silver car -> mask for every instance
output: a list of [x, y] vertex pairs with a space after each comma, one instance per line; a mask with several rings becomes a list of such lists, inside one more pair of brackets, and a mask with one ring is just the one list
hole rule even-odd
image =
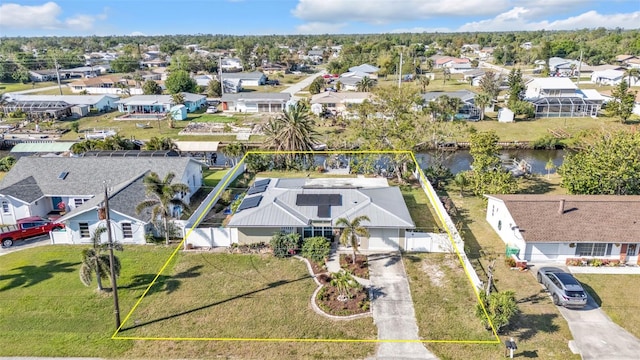
[[556, 268], [541, 268], [537, 274], [537, 278], [538, 282], [544, 285], [552, 297], [554, 304], [569, 307], [584, 307], [587, 303], [587, 295], [580, 283], [570, 274], [562, 271]]

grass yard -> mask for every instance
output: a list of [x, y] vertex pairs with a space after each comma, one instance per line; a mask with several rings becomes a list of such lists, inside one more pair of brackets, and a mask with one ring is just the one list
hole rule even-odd
[[416, 231], [422, 231], [431, 232], [440, 227], [436, 218], [437, 218], [427, 196], [420, 186], [416, 184], [412, 185], [402, 185], [400, 188], [402, 195], [412, 218], [416, 226]]
[[50, 81], [48, 82], [41, 82], [22, 84], [24, 83], [6, 83], [0, 82], [0, 92], [4, 93], [41, 88], [46, 87], [55, 86], [59, 85], [54, 81]]
[[[60, 89], [56, 88], [55, 89], [51, 89], [38, 91], [30, 93], [28, 94], [33, 95], [60, 95]], [[64, 85], [62, 87], [62, 94], [65, 95], [79, 95], [78, 93], [74, 93], [68, 86]]]
[[213, 188], [217, 185], [224, 176], [227, 173], [228, 169], [221, 170], [205, 169], [203, 171], [203, 186]]
[[[80, 251], [85, 247], [57, 245], [40, 247], [4, 255], [0, 264], [0, 328], [4, 329], [0, 344], [0, 356], [85, 356], [111, 358], [280, 358], [287, 359], [310, 358], [363, 358], [374, 353], [375, 343], [356, 343], [217, 341], [111, 340], [114, 327], [112, 298], [82, 285], [78, 278]], [[273, 257], [206, 253], [190, 253], [177, 256], [123, 327], [120, 336], [177, 337], [283, 338], [332, 339], [375, 339], [376, 331], [371, 318], [340, 322], [328, 320], [314, 313], [308, 304], [315, 285], [302, 262], [294, 259], [279, 260]], [[119, 256], [124, 264], [119, 284], [122, 321], [173, 250], [157, 246], [128, 246]]]
[[[88, 288], [81, 284], [78, 274], [83, 246], [56, 245], [32, 248], [2, 256], [0, 263], [0, 325], [3, 335], [0, 339], [0, 356], [61, 356], [120, 357], [134, 345], [132, 341], [114, 341], [110, 339], [114, 331], [113, 301], [110, 296], [97, 293], [94, 287]], [[161, 247], [132, 246], [117, 254], [122, 261], [122, 272], [119, 282], [119, 294], [122, 318], [130, 310], [149, 282], [170, 254], [170, 249]], [[108, 280], [104, 287], [110, 288]]]
[[640, 275], [623, 275], [617, 274], [613, 275], [601, 274], [574, 274], [577, 279], [582, 283], [584, 287], [613, 321], [640, 339], [640, 313], [638, 310], [638, 299], [640, 299], [640, 291], [637, 287], [633, 285], [640, 281]]

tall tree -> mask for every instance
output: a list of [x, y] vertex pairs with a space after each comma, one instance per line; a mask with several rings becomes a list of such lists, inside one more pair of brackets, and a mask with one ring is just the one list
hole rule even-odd
[[158, 83], [153, 80], [149, 80], [145, 81], [142, 87], [143, 93], [145, 95], [155, 95], [162, 94], [162, 89], [160, 85], [158, 85]]
[[561, 184], [569, 193], [590, 195], [597, 194], [622, 195], [640, 195], [640, 133], [636, 132], [621, 131], [613, 133], [603, 133], [595, 134], [581, 140], [579, 144], [580, 148], [577, 152], [567, 154], [563, 163], [558, 169], [558, 173], [562, 176]]
[[189, 75], [189, 73], [183, 70], [178, 70], [170, 73], [165, 81], [165, 85], [167, 89], [170, 94], [174, 94], [182, 92], [186, 92], [195, 93], [197, 89], [197, 85], [196, 81], [192, 79]]
[[342, 231], [340, 237], [340, 241], [343, 245], [352, 247], [353, 255], [352, 261], [354, 265], [356, 262], [356, 253], [358, 250], [360, 236], [369, 238], [370, 234], [367, 228], [361, 224], [365, 221], [370, 222], [369, 216], [362, 215], [350, 220], [347, 218], [338, 218], [335, 223], [335, 227], [342, 228]]
[[315, 129], [315, 123], [311, 115], [307, 106], [302, 102], [298, 102], [293, 106], [284, 109], [281, 115], [274, 119], [269, 121], [265, 127], [264, 132], [266, 136], [265, 142], [267, 147], [282, 151], [311, 151], [316, 143], [318, 134]]
[[149, 151], [160, 150], [176, 150], [177, 146], [173, 140], [167, 137], [151, 137], [144, 145], [145, 150], [151, 150]]
[[420, 86], [423, 93], [426, 92], [426, 88], [430, 85], [430, 77], [428, 76], [423, 75], [419, 75], [417, 79], [418, 83]]
[[212, 97], [219, 97], [222, 95], [221, 84], [220, 82], [214, 79], [213, 79], [208, 82], [207, 91], [207, 96]]
[[496, 99], [499, 93], [500, 89], [500, 84], [498, 78], [497, 80], [494, 72], [490, 70], [486, 70], [480, 81], [479, 85], [482, 92], [487, 94], [494, 100]]
[[240, 142], [236, 141], [236, 142], [231, 143], [222, 148], [222, 152], [226, 158], [231, 160], [232, 167], [238, 163], [238, 159], [244, 155], [245, 151], [245, 145]]
[[375, 84], [374, 80], [367, 76], [366, 76], [361, 79], [361, 81], [357, 83], [357, 90], [361, 92], [367, 92], [371, 91], [371, 90]]
[[309, 87], [309, 92], [313, 95], [317, 94], [323, 91], [324, 91], [325, 83], [324, 77], [320, 76], [316, 78], [315, 78]]
[[[627, 82], [629, 87], [633, 84], [637, 84], [637, 83], [640, 79], [640, 68], [630, 67], [624, 71], [624, 75], [622, 76], [626, 77]], [[633, 83], [632, 81], [633, 78]]]
[[515, 178], [508, 172], [502, 171], [501, 161], [498, 155], [498, 148], [497, 144], [499, 137], [493, 132], [478, 132], [470, 135], [470, 153], [473, 158], [472, 169], [468, 174], [475, 196], [482, 196], [485, 194], [505, 194], [514, 193], [517, 189], [517, 184]]
[[510, 108], [517, 102], [522, 100], [524, 96], [524, 92], [526, 88], [520, 69], [512, 69], [508, 77], [509, 95], [508, 100], [508, 104]]
[[621, 81], [612, 92], [613, 99], [606, 105], [607, 110], [614, 116], [619, 117], [621, 122], [624, 123], [629, 119], [633, 112], [633, 108], [635, 104], [635, 99], [637, 92], [630, 91], [629, 86], [626, 81]]
[[[81, 282], [86, 286], [90, 286], [92, 281], [92, 276], [95, 275], [98, 290], [103, 292], [102, 280], [108, 279], [110, 275], [110, 256], [101, 252], [109, 248], [110, 244], [102, 242], [102, 236], [108, 229], [104, 226], [99, 226], [94, 231], [91, 238], [92, 244], [92, 248], [82, 250], [82, 260], [79, 272]], [[114, 255], [114, 273], [119, 276], [121, 268], [120, 260]], [[123, 247], [120, 243], [114, 242], [112, 246], [116, 250], [122, 251]]]
[[486, 107], [490, 105], [492, 103], [493, 99], [488, 94], [484, 93], [477, 94], [474, 100], [475, 104], [479, 109], [480, 111], [480, 120], [484, 120]]
[[169, 245], [170, 233], [169, 221], [173, 216], [174, 207], [179, 207], [184, 210], [188, 210], [189, 206], [184, 201], [177, 197], [178, 194], [185, 193], [189, 193], [189, 186], [183, 183], [173, 182], [176, 174], [169, 172], [164, 179], [160, 179], [157, 173], [151, 171], [143, 180], [148, 198], [136, 206], [136, 212], [140, 213], [147, 209], [151, 209], [151, 220], [155, 221], [161, 218], [166, 244]]
[[112, 68], [114, 72], [121, 73], [129, 73], [133, 72], [140, 67], [138, 59], [132, 56], [127, 55], [123, 55], [114, 60], [110, 63]]

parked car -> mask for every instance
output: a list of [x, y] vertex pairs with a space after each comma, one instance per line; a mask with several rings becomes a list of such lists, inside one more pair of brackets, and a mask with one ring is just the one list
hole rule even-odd
[[587, 295], [580, 283], [570, 274], [562, 271], [556, 268], [543, 268], [538, 271], [537, 276], [538, 282], [544, 285], [551, 295], [553, 300], [554, 304], [567, 307], [584, 307], [587, 303]]
[[0, 244], [4, 247], [9, 247], [13, 245], [15, 241], [22, 240], [33, 237], [47, 234], [51, 231], [60, 230], [64, 228], [64, 224], [59, 223], [55, 223], [48, 219], [37, 216], [30, 217], [19, 219], [16, 224], [0, 226]]
[[218, 108], [213, 106], [211, 106], [207, 108], [206, 113], [209, 114], [213, 114], [218, 112]]

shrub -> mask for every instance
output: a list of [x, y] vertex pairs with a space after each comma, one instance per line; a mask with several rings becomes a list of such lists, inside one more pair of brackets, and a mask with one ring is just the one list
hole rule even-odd
[[285, 234], [285, 233], [280, 232], [275, 234], [274, 234], [270, 242], [270, 245], [275, 256], [281, 258], [291, 256], [296, 254], [300, 247], [300, 234], [296, 233]]
[[505, 263], [507, 266], [508, 267], [512, 268], [516, 267], [516, 261], [513, 257], [509, 257], [505, 259]]
[[316, 262], [321, 262], [329, 255], [331, 246], [329, 242], [326, 238], [322, 237], [312, 237], [305, 239], [302, 246], [302, 250], [301, 254], [305, 257], [310, 259]]
[[[480, 297], [483, 303], [487, 313], [496, 331], [499, 332], [504, 327], [508, 325], [512, 318], [513, 318], [519, 313], [514, 291], [492, 292], [488, 297], [484, 292], [480, 292]], [[476, 304], [476, 317], [480, 318], [485, 328], [490, 329], [490, 324], [480, 303]]]

